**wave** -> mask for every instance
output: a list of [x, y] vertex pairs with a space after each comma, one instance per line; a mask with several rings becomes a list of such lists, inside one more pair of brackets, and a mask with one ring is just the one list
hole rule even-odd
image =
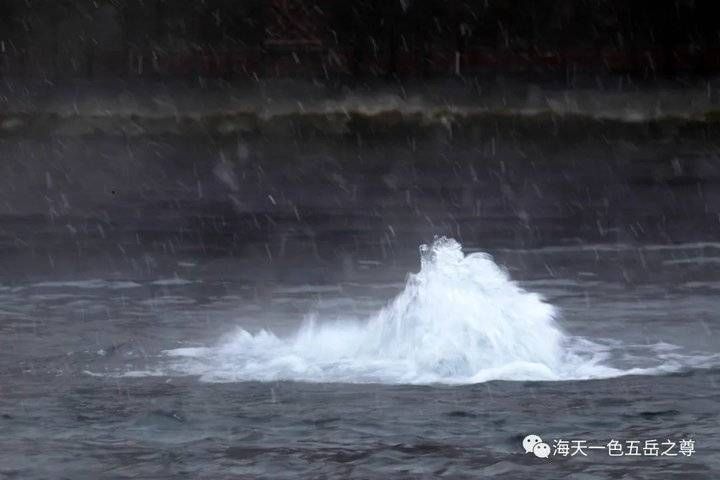
[[270, 134], [302, 128], [328, 135], [344, 135], [367, 131], [379, 136], [384, 130], [412, 129], [415, 135], [425, 131], [474, 129], [485, 126], [495, 131], [499, 122], [506, 122], [545, 135], [548, 127], [579, 129], [639, 126], [638, 135], [645, 123], [705, 125], [720, 122], [720, 111], [710, 84], [686, 86], [682, 89], [657, 86], [640, 89], [561, 89], [525, 84], [487, 88], [479, 92], [475, 87], [427, 83], [400, 88], [354, 89], [343, 91], [295, 83], [232, 88], [218, 85], [203, 90], [181, 85], [167, 86], [136, 84], [84, 85], [80, 88], [39, 86], [25, 87], [26, 94], [7, 93], [3, 113], [0, 117], [0, 134], [30, 132], [69, 135], [98, 134], [144, 135], [148, 134], [171, 135], [214, 132], [227, 135], [258, 132]]
[[264, 330], [254, 334], [241, 328], [216, 346], [205, 348], [182, 348], [165, 351], [171, 374], [197, 375], [204, 381], [215, 382], [288, 380], [318, 382], [428, 384], [435, 383], [454, 384], [475, 383], [493, 380], [532, 380], [547, 381], [580, 380], [632, 374], [662, 373], [680, 368], [680, 362], [671, 362], [655, 367], [622, 370], [605, 365], [612, 347], [566, 334], [558, 324], [558, 310], [537, 294], [524, 290], [486, 253], [463, 254], [460, 243], [442, 236], [431, 245], [421, 245], [421, 268], [419, 273], [410, 275], [402, 292], [378, 313], [363, 321], [339, 318], [322, 321], [311, 316], [294, 335], [284, 338]]
[[453, 132], [462, 132], [466, 135], [482, 135], [485, 129], [504, 125], [520, 128], [523, 135], [545, 135], [549, 127], [574, 132], [593, 129], [599, 132], [610, 132], [614, 135], [638, 136], [642, 134], [647, 123], [675, 128], [682, 126], [696, 129], [720, 122], [720, 111], [657, 114], [642, 112], [623, 113], [558, 111], [551, 109], [531, 109], [505, 110], [457, 107], [453, 108], [432, 108], [424, 110], [394, 109], [371, 111], [333, 111], [278, 113], [280, 112], [232, 111], [164, 116], [158, 114], [140, 115], [112, 112], [100, 114], [54, 113], [9, 113], [0, 118], [0, 135], [29, 134], [55, 134], [65, 136], [104, 135], [120, 135], [134, 137], [149, 135], [198, 135], [210, 131], [219, 135], [277, 135], [296, 134], [297, 129], [333, 137], [353, 136], [359, 133], [375, 136], [406, 134], [410, 131], [417, 136], [443, 132], [452, 136]]

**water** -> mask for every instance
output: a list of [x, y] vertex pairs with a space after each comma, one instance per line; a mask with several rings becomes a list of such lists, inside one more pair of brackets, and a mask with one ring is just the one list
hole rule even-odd
[[[716, 281], [624, 288], [604, 279], [603, 268], [617, 251], [573, 250], [572, 255], [585, 273], [574, 278], [536, 278], [522, 282], [523, 287], [541, 293], [549, 304], [511, 282], [486, 256], [459, 257], [454, 245], [426, 263], [406, 284], [384, 280], [333, 285], [279, 286], [263, 294], [245, 282], [222, 279], [216, 273], [191, 267], [185, 278], [20, 283], [2, 287], [4, 344], [2, 355], [5, 390], [0, 404], [6, 448], [0, 455], [5, 478], [45, 477], [74, 478], [92, 470], [110, 478], [189, 476], [217, 477], [378, 476], [499, 476], [503, 478], [580, 473], [603, 479], [627, 470], [639, 478], [650, 478], [660, 469], [694, 478], [709, 478], [717, 458], [717, 342], [710, 322], [718, 306]], [[695, 457], [675, 459], [562, 458], [540, 464], [521, 453], [520, 439], [531, 431], [546, 437], [606, 441], [612, 438], [695, 438], [699, 447]], [[496, 252], [511, 265], [559, 258], [557, 251]], [[514, 299], [506, 312], [490, 302], [500, 289]], [[313, 323], [302, 324], [308, 312], [315, 312]], [[338, 321], [338, 312], [358, 320]], [[706, 247], [689, 247], [691, 257]]]
[[[248, 144], [249, 155], [263, 162], [264, 173], [246, 177], [231, 169], [217, 176], [218, 161], [172, 164], [177, 140], [147, 144], [158, 162], [131, 160], [140, 170], [112, 170], [113, 163], [101, 154], [82, 171], [74, 152], [46, 159], [53, 182], [27, 175], [22, 159], [10, 158], [3, 199], [0, 239], [0, 478], [530, 478], [713, 478], [720, 467], [718, 293], [717, 186], [646, 183], [630, 187], [622, 169], [592, 144], [543, 159], [553, 147], [519, 144], [539, 160], [511, 157], [509, 144], [495, 143], [500, 158], [479, 165], [476, 150], [446, 147], [404, 153], [392, 146], [340, 147], [329, 161], [324, 147], [303, 145], [277, 159], [271, 155], [277, 145]], [[545, 439], [576, 439], [602, 445], [610, 440], [695, 439], [697, 452], [691, 457], [610, 457], [604, 452], [542, 460], [523, 452], [521, 440], [531, 432]], [[113, 141], [85, 139], [92, 153], [117, 150]], [[580, 166], [553, 164], [562, 155], [584, 159]], [[401, 175], [409, 157], [418, 162], [411, 179]], [[361, 154], [374, 160], [370, 165], [348, 161]], [[655, 147], [637, 147], [644, 156]]]

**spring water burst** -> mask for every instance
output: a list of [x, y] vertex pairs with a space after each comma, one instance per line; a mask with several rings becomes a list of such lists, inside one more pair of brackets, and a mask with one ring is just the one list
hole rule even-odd
[[497, 379], [512, 380], [565, 380], [612, 376], [621, 372], [600, 364], [604, 357], [603, 350], [598, 344], [564, 334], [556, 322], [557, 310], [535, 293], [527, 292], [510, 279], [507, 273], [485, 253], [463, 254], [460, 243], [442, 236], [431, 245], [421, 245], [421, 268], [419, 273], [410, 275], [402, 292], [384, 308], [364, 321], [344, 319], [308, 319], [296, 334], [284, 339], [264, 330], [254, 335], [242, 328], [216, 346], [209, 348], [180, 348], [164, 352], [171, 360], [173, 373], [199, 375], [204, 381], [289, 380], [320, 382], [438, 383], [474, 383]]

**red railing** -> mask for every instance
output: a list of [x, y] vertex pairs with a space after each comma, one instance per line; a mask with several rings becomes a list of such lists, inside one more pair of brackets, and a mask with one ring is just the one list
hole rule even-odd
[[[39, 74], [89, 78], [107, 76], [145, 77], [162, 76], [191, 76], [249, 78], [346, 75], [350, 74], [371, 75], [395, 74], [406, 76], [471, 74], [491, 71], [521, 72], [540, 69], [550, 71], [568, 68], [609, 73], [693, 71], [720, 72], [720, 48], [693, 50], [688, 48], [621, 50], [599, 49], [577, 49], [551, 52], [500, 50], [485, 48], [473, 48], [461, 53], [437, 49], [406, 51], [392, 55], [387, 52], [357, 56], [352, 49], [330, 48], [314, 45], [287, 44], [232, 50], [202, 49], [180, 52], [142, 50], [134, 49], [122, 52], [90, 52], [67, 65], [44, 58], [45, 52], [20, 52], [0, 54], [0, 75], [32, 75]], [[41, 68], [58, 70], [47, 71]]]

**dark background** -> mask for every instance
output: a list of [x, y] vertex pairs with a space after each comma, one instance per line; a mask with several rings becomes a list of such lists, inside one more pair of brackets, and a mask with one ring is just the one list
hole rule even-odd
[[[716, 236], [716, 200], [720, 89], [713, 77], [720, 67], [719, 2], [707, 1], [438, 1], [156, 0], [86, 1], [0, 0], [0, 209], [3, 246], [14, 258], [13, 272], [22, 270], [26, 260], [18, 251], [40, 256], [46, 268], [65, 271], [42, 252], [56, 248], [30, 216], [73, 245], [97, 240], [143, 251], [164, 248], [168, 236], [209, 251], [242, 251], [250, 240], [286, 252], [284, 241], [337, 244], [337, 235], [356, 234], [360, 244], [382, 246], [391, 242], [414, 246], [436, 234], [449, 234], [469, 243], [525, 246], [584, 241], [675, 241]], [[94, 264], [85, 248], [70, 262]], [[102, 229], [88, 230], [87, 222], [103, 224]]]
[[422, 77], [492, 73], [545, 74], [566, 78], [569, 72], [626, 73], [650, 79], [712, 74], [720, 70], [719, 2], [708, 0], [631, 1], [621, 0], [518, 0], [451, 1], [431, 0], [361, 0], [353, 2], [280, 0], [104, 0], [86, 1], [48, 0], [1, 0], [0, 5], [0, 75], [40, 77], [51, 81], [70, 78], [153, 77], [251, 79], [293, 76], [345, 80], [379, 77]]

